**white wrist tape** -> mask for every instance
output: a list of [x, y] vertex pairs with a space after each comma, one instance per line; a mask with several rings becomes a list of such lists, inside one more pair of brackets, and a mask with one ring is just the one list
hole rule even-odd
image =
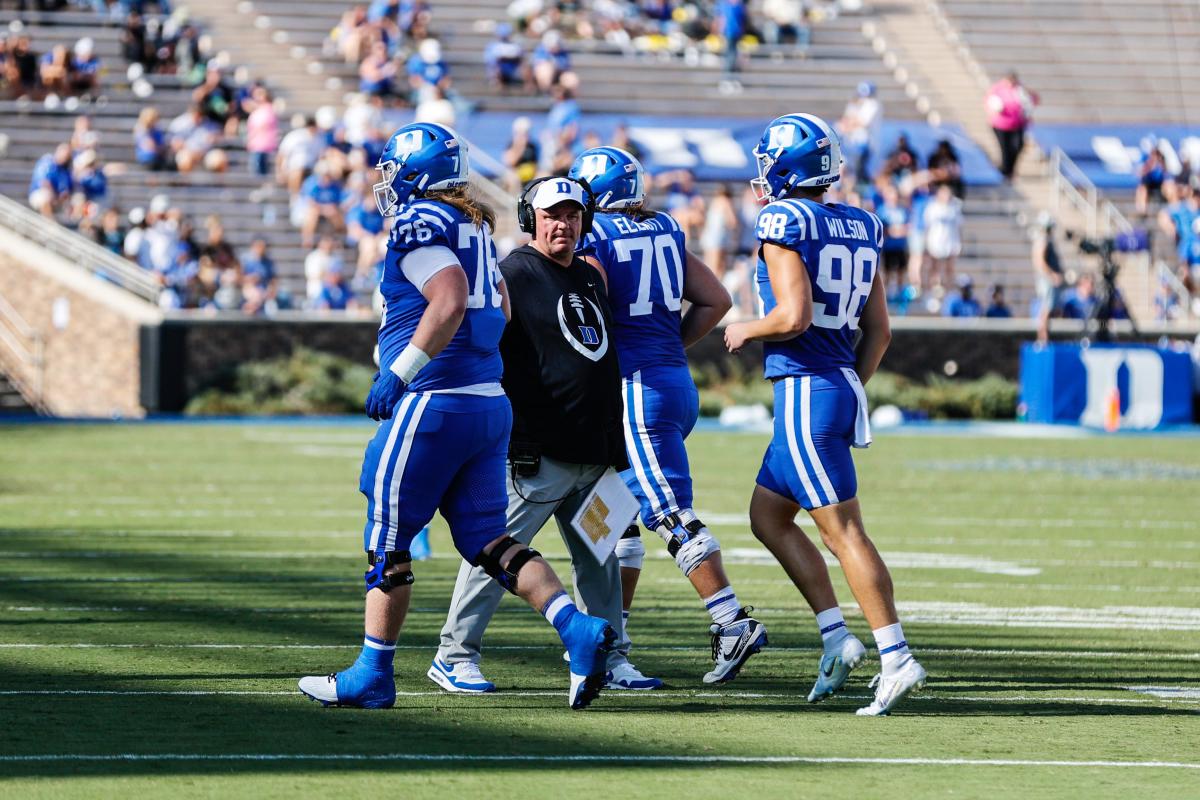
[[430, 356], [410, 342], [396, 359], [391, 366], [391, 371], [397, 375], [406, 384], [411, 384], [420, 370], [431, 361]]

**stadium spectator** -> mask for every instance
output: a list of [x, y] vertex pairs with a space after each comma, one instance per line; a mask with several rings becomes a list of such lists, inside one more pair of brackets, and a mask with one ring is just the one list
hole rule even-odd
[[902, 133], [898, 136], [894, 146], [887, 156], [881, 169], [883, 175], [890, 181], [899, 187], [903, 193], [911, 185], [915, 174], [920, 168], [920, 158], [909, 142], [906, 134]]
[[40, 56], [32, 49], [30, 37], [24, 34], [19, 34], [8, 41], [8, 49], [3, 65], [3, 76], [11, 98], [33, 95], [39, 91], [39, 72]]
[[314, 309], [321, 311], [355, 311], [359, 308], [357, 301], [345, 280], [340, 267], [329, 267], [322, 277], [321, 287], [313, 304]]
[[447, 97], [446, 93], [439, 87], [433, 87], [424, 92], [414, 111], [414, 121], [440, 124], [453, 128], [456, 122], [457, 113], [454, 105]]
[[727, 185], [721, 184], [708, 204], [700, 240], [704, 261], [718, 278], [723, 280], [728, 267], [728, 260], [737, 243], [738, 218], [733, 205], [731, 191]]
[[1050, 317], [1058, 313], [1060, 309], [1065, 278], [1060, 258], [1054, 240], [1055, 220], [1048, 212], [1043, 211], [1039, 215], [1033, 233], [1031, 256], [1035, 272], [1037, 291], [1037, 343], [1044, 345], [1048, 342]]
[[807, 49], [810, 41], [810, 33], [805, 14], [805, 5], [803, 0], [764, 0], [761, 8], [763, 41], [776, 47], [785, 44], [794, 44], [798, 50], [802, 52]]
[[120, 212], [115, 208], [110, 206], [103, 211], [100, 218], [100, 224], [91, 230], [92, 237], [97, 244], [118, 255], [123, 255], [123, 246], [126, 235], [126, 230], [122, 224]]
[[949, 285], [954, 281], [955, 261], [961, 251], [962, 201], [956, 198], [948, 185], [941, 185], [924, 209], [925, 227], [925, 244], [929, 259], [929, 278], [935, 286]]
[[206, 117], [201, 106], [194, 104], [170, 123], [168, 130], [176, 169], [182, 172], [189, 172], [202, 165], [213, 172], [224, 172], [227, 162], [222, 151], [214, 149], [220, 133], [219, 127]]
[[159, 171], [174, 168], [174, 163], [170, 143], [166, 134], [159, 125], [159, 113], [155, 107], [146, 107], [140, 111], [133, 133], [134, 140], [135, 158], [138, 163], [152, 171]]
[[876, 96], [877, 92], [875, 84], [867, 80], [858, 84], [855, 95], [846, 106], [837, 126], [842, 137], [843, 153], [856, 179], [865, 183], [871, 181], [870, 158], [880, 155], [881, 145], [880, 140], [883, 118], [883, 108]]
[[83, 151], [100, 147], [100, 133], [93, 128], [91, 116], [85, 114], [75, 117], [72, 132], [69, 142], [73, 153], [77, 155]]
[[374, 31], [368, 21], [366, 5], [356, 5], [344, 12], [338, 24], [330, 33], [330, 43], [349, 65], [361, 62], [366, 43], [371, 41]]
[[717, 0], [713, 12], [714, 20], [713, 33], [721, 37], [724, 43], [723, 55], [724, 71], [728, 76], [740, 71], [739, 56], [739, 43], [747, 31], [749, 23], [745, 0]]
[[135, 207], [129, 211], [128, 216], [129, 227], [126, 231], [121, 248], [121, 252], [127, 258], [140, 264], [139, 257], [147, 229], [147, 217], [146, 210], [141, 207]]
[[388, 236], [388, 228], [387, 221], [379, 211], [372, 186], [366, 183], [361, 192], [358, 202], [352, 205], [346, 216], [347, 244], [358, 252], [356, 275], [366, 275], [381, 259]]
[[336, 233], [344, 232], [344, 216], [342, 208], [347, 196], [344, 187], [327, 162], [319, 161], [316, 165], [313, 173], [303, 183], [300, 194], [305, 206], [301, 227], [302, 247], [311, 247], [319, 224], [323, 220], [329, 224]]
[[1164, 189], [1169, 195], [1168, 203], [1158, 213], [1158, 223], [1160, 230], [1167, 234], [1175, 248], [1175, 258], [1178, 266], [1189, 266], [1192, 242], [1196, 238], [1193, 232], [1193, 222], [1200, 217], [1200, 196], [1194, 188], [1186, 183], [1164, 184]]
[[381, 97], [389, 97], [395, 93], [394, 80], [397, 73], [397, 66], [388, 53], [386, 44], [381, 41], [374, 41], [371, 46], [370, 53], [362, 61], [359, 67], [359, 91], [369, 95]]
[[315, 117], [296, 114], [291, 119], [291, 130], [283, 138], [276, 153], [276, 179], [287, 188], [289, 196], [298, 196], [303, 181], [319, 159], [324, 148], [323, 143], [318, 135], [317, 123]]
[[918, 296], [929, 287], [928, 257], [925, 246], [926, 223], [925, 210], [929, 201], [928, 193], [923, 189], [913, 193], [909, 198], [910, 221], [908, 243], [909, 254], [908, 273], [908, 282], [914, 298]]
[[1165, 158], [1161, 150], [1157, 137], [1152, 134], [1143, 139], [1140, 144], [1140, 158], [1137, 170], [1138, 184], [1135, 194], [1135, 208], [1139, 214], [1147, 215], [1150, 200], [1157, 201], [1163, 199], [1163, 186], [1169, 175]]
[[1037, 94], [1028, 90], [1023, 86], [1015, 72], [1010, 72], [992, 86], [986, 96], [985, 103], [989, 116], [989, 122], [997, 138], [1001, 153], [1000, 170], [1006, 180], [1012, 180], [1024, 142], [1025, 132], [1031, 121], [1032, 110], [1039, 102]]
[[993, 284], [991, 291], [991, 301], [984, 314], [988, 318], [1011, 318], [1013, 314], [1005, 299], [1005, 287], [1001, 284]]
[[271, 313], [276, 305], [279, 291], [274, 262], [269, 254], [266, 240], [258, 236], [241, 256], [242, 276], [243, 311], [249, 314]]
[[451, 86], [450, 69], [443, 59], [440, 43], [435, 39], [430, 38], [420, 42], [417, 53], [410, 57], [406, 65], [406, 70], [411, 91], [410, 101], [415, 105], [429, 92], [436, 87], [448, 92]]
[[331, 271], [342, 272], [342, 260], [335, 250], [335, 243], [332, 237], [324, 236], [319, 241], [317, 247], [306, 256], [304, 267], [306, 282], [306, 293], [307, 303], [310, 308], [314, 307], [322, 290], [324, 274]]
[[527, 88], [531, 85], [531, 76], [524, 63], [525, 52], [521, 44], [513, 40], [512, 26], [502, 22], [496, 29], [496, 38], [487, 45], [484, 52], [484, 61], [486, 65], [489, 80], [494, 87], [504, 89], [516, 87]]
[[554, 174], [565, 174], [570, 166], [579, 139], [582, 114], [579, 104], [574, 98], [573, 88], [560, 82], [551, 89], [554, 102], [548, 112], [543, 133], [544, 146], [542, 156], [549, 159], [550, 171]]
[[56, 100], [61, 96], [69, 95], [69, 82], [71, 62], [69, 51], [65, 44], [57, 44], [47, 53], [41, 57], [39, 64], [39, 75], [41, 84], [47, 93], [47, 102], [52, 97]]
[[1063, 317], [1070, 319], [1084, 320], [1094, 317], [1098, 302], [1095, 290], [1095, 275], [1089, 272], [1085, 272], [1080, 276], [1075, 285], [1064, 292], [1062, 307]]
[[579, 83], [571, 67], [570, 56], [563, 43], [562, 36], [558, 31], [550, 30], [543, 35], [540, 43], [532, 55], [532, 74], [537, 87], [543, 94], [550, 94], [555, 87], [565, 82], [573, 88]]
[[639, 160], [643, 158], [642, 150], [632, 138], [627, 123], [621, 120], [614, 128], [611, 145], [619, 148], [629, 153]]
[[949, 186], [955, 196], [961, 199], [965, 197], [965, 186], [962, 176], [962, 167], [957, 153], [950, 141], [942, 138], [938, 143], [934, 151], [929, 157], [927, 164], [929, 182], [934, 185], [944, 184]]
[[268, 90], [262, 86], [255, 86], [251, 96], [253, 105], [246, 122], [246, 137], [245, 144], [249, 157], [249, 168], [252, 174], [264, 177], [270, 174], [279, 145], [279, 123], [274, 104]]
[[32, 208], [48, 218], [54, 219], [58, 213], [67, 210], [74, 185], [71, 170], [71, 149], [69, 144], [64, 143], [57, 146], [53, 153], [41, 156], [35, 165], [31, 178], [28, 194], [28, 202]]
[[875, 212], [884, 226], [884, 237], [881, 255], [884, 280], [889, 298], [895, 298], [903, 287], [905, 273], [909, 260], [909, 238], [911, 214], [908, 204], [904, 200], [895, 186], [885, 181], [881, 181], [880, 203], [876, 207]]
[[76, 190], [75, 206], [76, 210], [73, 216], [77, 219], [92, 215], [92, 209], [101, 209], [107, 206], [108, 198], [108, 188], [107, 179], [97, 153], [94, 149], [87, 149], [78, 154], [73, 160], [72, 173], [72, 182]]
[[131, 10], [125, 20], [120, 37], [122, 57], [129, 64], [139, 64], [147, 71], [153, 70], [155, 63], [155, 49], [152, 38], [149, 36], [145, 20], [137, 10]]
[[957, 291], [949, 296], [944, 306], [943, 312], [946, 317], [969, 318], [982, 316], [982, 309], [978, 301], [973, 294], [973, 282], [969, 275], [964, 274], [956, 278]]
[[225, 237], [224, 226], [219, 216], [214, 214], [208, 216], [205, 221], [206, 235], [206, 242], [199, 250], [199, 255], [209, 258], [217, 269], [222, 271], [230, 269], [240, 272], [241, 267], [235, 250]]
[[201, 109], [204, 116], [228, 136], [232, 137], [237, 135], [237, 119], [233, 112], [234, 92], [225, 79], [223, 69], [210, 61], [205, 70], [203, 81], [192, 92], [192, 102]]
[[68, 78], [70, 92], [74, 95], [88, 95], [95, 91], [98, 86], [101, 63], [94, 50], [94, 40], [90, 37], [83, 37], [76, 42], [73, 49]]
[[536, 176], [539, 162], [539, 146], [531, 134], [532, 123], [528, 117], [522, 116], [513, 120], [511, 138], [503, 154], [503, 160], [510, 171], [509, 175], [510, 191], [515, 191], [529, 183]]

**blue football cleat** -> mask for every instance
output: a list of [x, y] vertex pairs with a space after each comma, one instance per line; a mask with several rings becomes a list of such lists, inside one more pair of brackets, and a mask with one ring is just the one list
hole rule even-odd
[[298, 682], [299, 689], [303, 694], [325, 706], [352, 707], [369, 709], [390, 708], [394, 705], [396, 696], [394, 679], [392, 675], [352, 667], [345, 671], [324, 676], [306, 676]]
[[612, 627], [605, 620], [577, 612], [568, 622], [565, 630], [561, 632], [561, 637], [570, 655], [570, 678], [569, 705], [574, 710], [584, 710], [598, 695], [605, 684], [607, 653], [612, 650], [617, 640], [617, 635]]

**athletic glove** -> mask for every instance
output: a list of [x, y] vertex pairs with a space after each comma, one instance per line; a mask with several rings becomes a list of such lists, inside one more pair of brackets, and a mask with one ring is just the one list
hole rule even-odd
[[365, 405], [366, 414], [373, 420], [386, 420], [391, 418], [396, 405], [408, 387], [391, 369], [376, 373], [372, 386], [366, 398]]

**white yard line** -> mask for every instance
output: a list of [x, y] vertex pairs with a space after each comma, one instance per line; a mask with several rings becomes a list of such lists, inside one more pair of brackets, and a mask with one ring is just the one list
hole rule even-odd
[[[1115, 651], [960, 648], [930, 648], [918, 648], [917, 653], [948, 657], [1014, 657], [1025, 658], [1082, 659], [1087, 658], [1168, 661], [1200, 661], [1200, 652], [1157, 652], [1151, 653]], [[330, 644], [256, 643], [11, 643], [0, 643], [0, 649], [142, 649], [259, 650], [345, 650], [361, 648], [361, 643]], [[549, 650], [561, 652], [561, 645], [506, 645], [488, 644], [488, 650], [533, 652]], [[636, 650], [648, 652], [710, 652], [709, 646], [672, 646], [638, 645]], [[775, 646], [771, 645], [763, 653], [798, 653], [817, 654], [821, 649], [813, 647]], [[397, 645], [398, 650], [433, 651], [437, 643]]]
[[[1160, 705], [1167, 704], [1200, 705], [1200, 699], [1168, 695], [1142, 698], [1109, 698], [1078, 696], [1020, 695], [980, 696], [936, 693], [910, 696], [905, 702], [946, 702], [979, 704], [1044, 703], [1098, 705]], [[58, 690], [0, 690], [0, 696], [152, 696], [175, 697], [233, 696], [299, 696], [299, 690], [96, 690], [62, 689]], [[714, 699], [731, 700], [779, 699], [807, 702], [802, 691], [787, 693], [687, 690], [662, 689], [651, 691], [632, 691], [610, 690], [604, 695], [606, 699], [659, 700]], [[471, 703], [478, 699], [513, 697], [562, 697], [565, 691], [523, 690], [503, 690], [469, 696]], [[449, 697], [449, 693], [432, 689], [428, 691], [396, 691], [397, 697]], [[872, 695], [842, 694], [839, 698], [866, 702]]]
[[162, 753], [0, 755], [0, 762], [160, 762], [164, 761], [327, 762], [445, 762], [462, 764], [481, 763], [604, 763], [625, 764], [633, 763], [724, 764], [811, 764], [929, 766], [1008, 766], [1031, 767], [1177, 769], [1198, 770], [1200, 763], [1156, 761], [1000, 759], [964, 758], [796, 756], [780, 755], [749, 756], [727, 755], [690, 756], [686, 755], [599, 754], [560, 755], [514, 754], [499, 755], [424, 754], [406, 752], [385, 754], [286, 754], [242, 753], [212, 754]]

